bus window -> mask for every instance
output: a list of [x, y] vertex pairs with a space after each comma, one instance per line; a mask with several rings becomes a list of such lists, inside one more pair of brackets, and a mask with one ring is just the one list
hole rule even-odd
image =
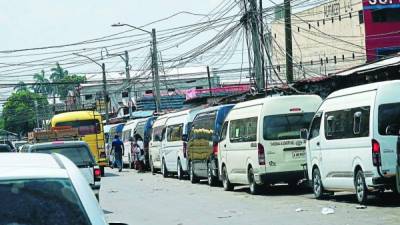
[[74, 121], [60, 122], [55, 125], [55, 127], [68, 126], [73, 128], [77, 128], [80, 135], [99, 134], [101, 131], [100, 127], [100, 123], [96, 120], [84, 120], [80, 121]]

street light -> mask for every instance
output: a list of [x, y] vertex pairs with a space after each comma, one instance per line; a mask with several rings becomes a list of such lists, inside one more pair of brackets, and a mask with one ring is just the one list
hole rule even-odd
[[109, 113], [108, 109], [108, 105], [107, 88], [105, 68], [105, 63], [99, 64], [101, 63], [99, 63], [93, 59], [87, 56], [77, 53], [73, 53], [73, 55], [79, 56], [88, 59], [102, 68], [103, 82], [103, 92], [105, 108], [105, 115], [106, 123], [107, 125], [109, 121], [109, 117], [108, 113]]
[[155, 94], [156, 112], [160, 112], [161, 111], [160, 92], [160, 86], [158, 70], [158, 58], [157, 51], [156, 34], [156, 30], [153, 28], [151, 32], [148, 31], [143, 29], [129, 24], [121, 23], [111, 24], [112, 27], [119, 27], [126, 26], [150, 34], [152, 38], [152, 70], [154, 79], [153, 81], [153, 85], [156, 93]]

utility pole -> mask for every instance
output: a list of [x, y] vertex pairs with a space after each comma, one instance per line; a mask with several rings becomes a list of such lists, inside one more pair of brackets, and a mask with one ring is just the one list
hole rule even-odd
[[252, 36], [252, 40], [254, 59], [255, 75], [258, 92], [266, 90], [265, 89], [265, 78], [262, 69], [262, 64], [263, 52], [260, 51], [260, 39], [257, 13], [257, 11], [258, 13], [256, 0], [249, 0], [250, 5], [249, 12], [247, 12], [250, 16], [251, 30]]
[[[265, 49], [266, 54], [270, 54], [267, 51], [270, 49], [266, 48], [264, 33], [263, 14], [263, 7], [262, 0], [259, 0], [259, 12], [260, 30], [260, 36], [262, 44], [262, 51], [264, 51]], [[262, 73], [264, 78], [264, 82], [265, 94], [267, 94], [268, 78], [268, 72], [269, 71], [265, 70], [265, 61], [264, 54], [262, 54], [262, 59], [261, 57], [262, 63]]]
[[129, 118], [132, 118], [132, 110], [131, 93], [131, 87], [130, 82], [131, 84], [130, 77], [130, 72], [129, 59], [129, 55], [128, 51], [125, 51], [125, 57], [124, 59], [125, 63], [126, 77], [128, 84], [128, 89], [127, 87], [128, 95], [128, 99], [129, 114]]
[[110, 123], [109, 122], [109, 116], [108, 103], [107, 86], [106, 74], [105, 67], [105, 63], [102, 63], [101, 65], [102, 69], [102, 73], [103, 77], [102, 76], [103, 88], [103, 95], [105, 107], [105, 114], [106, 124]]
[[286, 71], [287, 83], [289, 84], [293, 82], [293, 61], [292, 40], [291, 19], [291, 5], [290, 0], [284, 0], [284, 6], [285, 26], [285, 39], [286, 59]]
[[152, 34], [152, 52], [153, 58], [152, 56], [153, 61], [152, 66], [153, 64], [154, 82], [155, 94], [156, 102], [156, 112], [160, 112], [161, 110], [160, 93], [160, 89], [158, 65], [158, 55], [156, 39], [156, 31], [153, 27], [151, 34]]
[[40, 128], [38, 116], [38, 104], [36, 100], [35, 99], [34, 103], [36, 118], [36, 128]]
[[211, 79], [209, 66], [207, 66], [207, 72], [208, 78], [209, 92], [211, 98], [213, 96], [212, 91]]

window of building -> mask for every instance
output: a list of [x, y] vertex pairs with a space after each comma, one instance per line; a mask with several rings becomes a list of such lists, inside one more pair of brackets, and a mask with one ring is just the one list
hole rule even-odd
[[334, 23], [334, 17], [331, 18], [332, 23]]
[[126, 91], [124, 92], [122, 92], [122, 96], [123, 98], [127, 98], [128, 96], [128, 92]]
[[342, 56], [342, 61], [346, 60], [345, 59], [344, 53]]
[[256, 117], [251, 117], [253, 118], [240, 119], [231, 121], [230, 124], [230, 130], [229, 128], [230, 136], [230, 142], [234, 143], [235, 142], [252, 142], [257, 140], [257, 126], [258, 118]]
[[328, 57], [327, 56], [325, 60], [327, 64], [329, 61]]
[[335, 65], [337, 62], [337, 58], [338, 57], [334, 56], [334, 61]]
[[89, 94], [91, 95], [85, 95], [85, 100], [89, 100], [93, 99], [93, 95]]
[[313, 64], [313, 60], [312, 59], [310, 63], [311, 63], [312, 66]]
[[300, 32], [300, 27], [297, 27], [298, 32]]
[[349, 18], [352, 18], [352, 14], [353, 13], [349, 12]]
[[175, 92], [175, 88], [168, 88], [168, 92]]
[[280, 72], [280, 65], [278, 65], [277, 68], [278, 72]]
[[276, 40], [277, 35], [276, 37], [276, 33], [274, 33], [274, 37]]
[[358, 11], [359, 23], [359, 24], [363, 24], [364, 23], [364, 19], [363, 10], [359, 10], [361, 11]]
[[323, 65], [323, 60], [324, 59], [320, 58], [320, 64]]
[[167, 141], [169, 142], [180, 141], [182, 140], [183, 128], [183, 124], [178, 124], [176, 125], [168, 126], [167, 129]]
[[310, 30], [311, 28], [311, 24], [308, 24], [309, 28]]
[[342, 17], [341, 19], [341, 15], [339, 15], [339, 21], [341, 21]]
[[352, 58], [355, 59], [355, 55], [356, 54], [352, 53]]
[[364, 107], [359, 107], [329, 112], [325, 112], [325, 135], [328, 140], [340, 139], [349, 138], [368, 137], [369, 135], [370, 106], [366, 106]]
[[319, 25], [319, 21], [317, 21], [317, 25], [319, 28], [320, 23]]
[[321, 20], [323, 21], [323, 25], [325, 25], [325, 19]]
[[146, 89], [145, 94], [152, 94], [154, 92], [151, 90], [147, 90]]
[[385, 9], [380, 9], [372, 10], [372, 18], [373, 22], [378, 22], [376, 23], [383, 22], [399, 22], [400, 20], [400, 8], [387, 8]]

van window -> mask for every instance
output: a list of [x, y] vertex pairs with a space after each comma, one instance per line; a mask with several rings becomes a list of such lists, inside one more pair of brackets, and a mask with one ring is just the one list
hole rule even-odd
[[123, 132], [122, 137], [123, 135], [122, 139], [124, 142], [129, 141], [129, 139], [131, 135], [131, 130], [127, 130]]
[[223, 125], [220, 137], [220, 141], [222, 141], [226, 139], [227, 133], [227, 128], [228, 122], [225, 122]]
[[236, 120], [232, 120], [230, 123], [230, 130], [229, 128], [230, 136], [230, 142], [234, 143], [237, 142], [252, 142], [257, 140], [257, 126], [258, 118], [256, 117], [252, 117], [254, 118], [249, 118]]
[[265, 140], [282, 140], [295, 139], [299, 139], [300, 135], [300, 130], [304, 128], [308, 128], [311, 121], [315, 113], [305, 113], [303, 114], [288, 114], [265, 116], [264, 118], [263, 131], [263, 135]]
[[162, 133], [163, 127], [161, 126], [157, 127], [154, 127], [153, 130], [153, 141], [158, 142], [160, 142], [162, 138]]
[[182, 140], [183, 128], [183, 124], [179, 124], [177, 125], [168, 126], [167, 129], [167, 141], [169, 142], [180, 141]]
[[380, 135], [399, 135], [400, 125], [400, 103], [392, 103], [390, 104], [383, 104], [379, 106], [378, 111], [378, 130]]
[[314, 138], [319, 136], [320, 130], [321, 119], [321, 115], [316, 115], [313, 120], [311, 124], [309, 135], [309, 138], [308, 139], [310, 140]]
[[325, 135], [327, 140], [342, 139], [347, 138], [368, 137], [369, 135], [370, 107], [368, 105], [364, 107], [360, 107], [341, 110], [329, 112], [326, 112], [325, 117]]
[[211, 113], [213, 114], [207, 114], [201, 115], [196, 117], [195, 121], [193, 122], [194, 126], [195, 127], [192, 127], [191, 135], [191, 139], [202, 139], [212, 141], [212, 136], [214, 132], [215, 117], [215, 113]]

